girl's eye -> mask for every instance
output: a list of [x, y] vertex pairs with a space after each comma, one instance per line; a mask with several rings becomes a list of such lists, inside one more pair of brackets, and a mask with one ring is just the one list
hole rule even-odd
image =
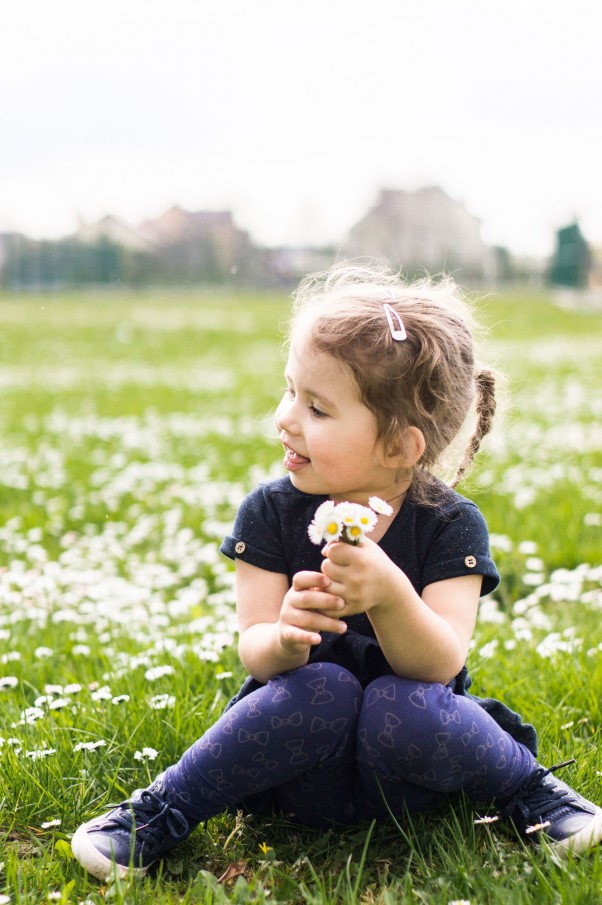
[[316, 407], [313, 404], [309, 406], [309, 408], [314, 417], [319, 419], [328, 417], [327, 414], [322, 411]]
[[295, 395], [294, 391], [291, 387], [287, 386], [284, 390], [284, 396], [289, 399], [294, 399]]

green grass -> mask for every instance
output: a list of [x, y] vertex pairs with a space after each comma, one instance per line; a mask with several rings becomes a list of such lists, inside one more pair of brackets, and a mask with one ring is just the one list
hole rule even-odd
[[[155, 293], [0, 298], [0, 895], [12, 902], [208, 903], [241, 902], [391, 905], [395, 903], [592, 903], [600, 901], [602, 866], [599, 851], [560, 867], [542, 850], [528, 849], [493, 825], [476, 825], [468, 807], [430, 817], [339, 832], [311, 833], [279, 821], [225, 815], [208, 822], [143, 882], [100, 884], [86, 876], [69, 855], [68, 839], [79, 823], [109, 802], [120, 800], [168, 764], [217, 717], [244, 675], [236, 658], [232, 569], [216, 551], [242, 496], [263, 476], [280, 473], [281, 453], [273, 438], [271, 416], [282, 386], [281, 326], [289, 315], [286, 298], [208, 293]], [[477, 694], [502, 697], [540, 729], [541, 757], [545, 763], [577, 757], [565, 774], [584, 793], [599, 801], [602, 758], [599, 752], [602, 691], [601, 565], [602, 459], [600, 344], [602, 312], [559, 309], [543, 294], [488, 297], [479, 307], [489, 328], [484, 351], [506, 375], [508, 401], [463, 492], [474, 497], [487, 517], [503, 582], [494, 599], [484, 603], [469, 660]]]

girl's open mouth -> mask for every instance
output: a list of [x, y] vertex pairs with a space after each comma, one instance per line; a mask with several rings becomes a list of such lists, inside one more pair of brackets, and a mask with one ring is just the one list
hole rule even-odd
[[293, 472], [297, 471], [307, 465], [312, 460], [298, 453], [289, 447], [285, 447], [284, 465], [286, 469]]

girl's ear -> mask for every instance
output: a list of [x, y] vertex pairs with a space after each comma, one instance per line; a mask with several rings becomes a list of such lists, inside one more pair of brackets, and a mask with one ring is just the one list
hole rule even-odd
[[425, 439], [421, 430], [414, 426], [409, 426], [403, 430], [398, 442], [389, 450], [388, 457], [392, 465], [406, 469], [411, 469], [419, 462], [425, 450]]
[[405, 429], [404, 443], [406, 459], [404, 463], [404, 467], [414, 467], [420, 460], [424, 453], [426, 444], [424, 436], [421, 430], [413, 425]]

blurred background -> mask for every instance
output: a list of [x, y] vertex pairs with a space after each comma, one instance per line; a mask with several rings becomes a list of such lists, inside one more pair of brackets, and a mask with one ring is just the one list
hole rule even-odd
[[599, 62], [599, 4], [593, 0], [371, 0], [170, 0], [106, 0], [100, 5], [71, 0], [22, 0], [4, 6], [0, 31], [0, 285], [11, 290], [81, 286], [221, 283], [280, 287], [341, 257], [382, 255], [409, 273], [448, 271], [471, 286], [513, 282], [581, 287], [596, 297], [602, 290], [602, 184], [600, 177], [602, 72]]
[[538, 715], [543, 764], [577, 758], [569, 779], [586, 797], [600, 801], [602, 714], [602, 258], [600, 1], [584, 0], [4, 0], [0, 26], [0, 902], [197, 905], [220, 902], [463, 902], [589, 905], [602, 885], [602, 859], [577, 859], [561, 869], [485, 826], [474, 827], [469, 809], [395, 829], [387, 821], [365, 833], [298, 834], [290, 825], [249, 821], [232, 812], [210, 822], [155, 874], [129, 885], [91, 883], [71, 859], [70, 834], [105, 801], [121, 800], [175, 760], [195, 732], [213, 722], [244, 677], [236, 651], [235, 572], [217, 551], [246, 492], [284, 470], [272, 414], [282, 390], [282, 327], [290, 315], [290, 292], [300, 275], [352, 256], [384, 256], [410, 276], [448, 271], [478, 299], [477, 316], [485, 327], [478, 354], [502, 376], [496, 422], [460, 492], [475, 499], [489, 524], [492, 552], [503, 580], [482, 605], [469, 659], [476, 694], [500, 698], [530, 721]]

